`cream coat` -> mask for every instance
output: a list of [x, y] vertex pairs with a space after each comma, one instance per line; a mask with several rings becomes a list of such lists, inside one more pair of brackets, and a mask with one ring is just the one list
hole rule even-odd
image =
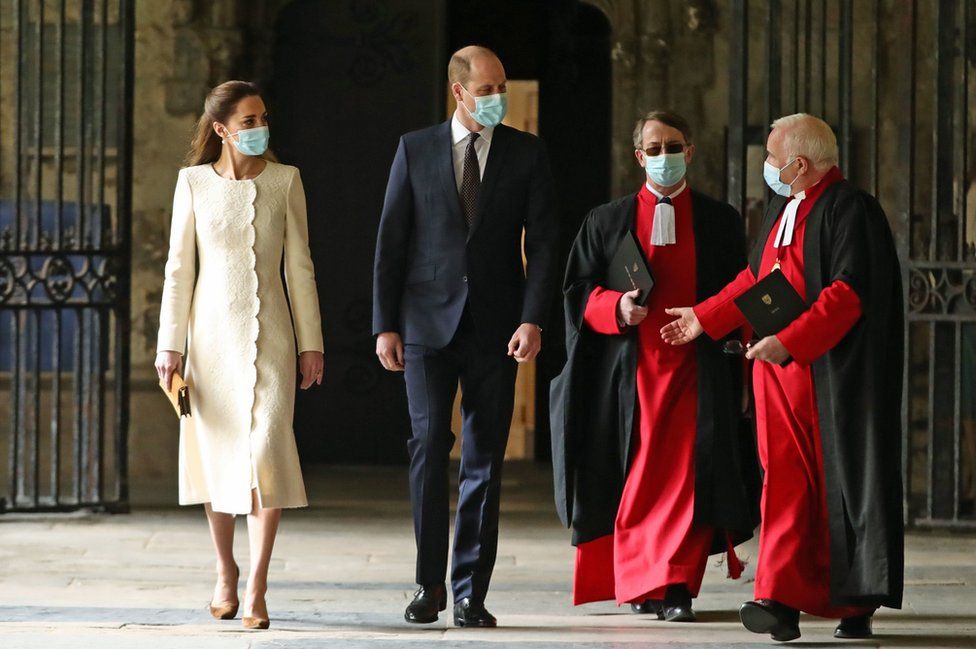
[[[185, 351], [185, 376], [191, 387], [192, 417], [181, 419], [180, 452], [180, 505], [210, 502], [215, 511], [245, 515], [251, 510], [251, 488], [256, 488], [261, 508], [306, 507], [306, 497], [292, 426], [296, 377], [296, 337], [299, 351], [323, 351], [318, 299], [309, 249], [305, 198], [299, 172], [293, 167], [270, 162], [254, 180], [229, 180], [219, 176], [210, 164], [181, 169], [175, 192], [169, 255], [166, 266], [157, 350]], [[291, 311], [285, 298], [280, 271], [282, 256]]]

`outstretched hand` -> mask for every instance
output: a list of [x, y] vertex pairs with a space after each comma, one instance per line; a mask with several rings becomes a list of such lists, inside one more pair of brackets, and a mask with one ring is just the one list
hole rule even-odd
[[689, 343], [703, 333], [703, 329], [692, 307], [667, 308], [664, 313], [678, 318], [661, 328], [660, 332], [663, 340], [672, 345], [681, 345]]

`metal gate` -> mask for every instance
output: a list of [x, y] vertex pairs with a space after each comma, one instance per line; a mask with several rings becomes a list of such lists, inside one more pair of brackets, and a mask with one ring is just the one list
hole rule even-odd
[[0, 511], [61, 511], [85, 508], [119, 511], [127, 508], [126, 433], [128, 424], [131, 138], [134, 2], [122, 0], [0, 0], [0, 197], [0, 458]]
[[849, 179], [880, 198], [895, 234], [906, 293], [905, 388], [902, 413], [906, 521], [918, 527], [976, 527], [973, 508], [976, 495], [976, 211], [976, 8], [970, 0], [732, 0], [730, 6], [730, 104], [727, 158], [728, 200], [741, 209], [754, 236], [767, 197], [760, 174], [769, 122], [781, 115], [796, 112], [814, 113], [832, 124], [839, 138], [841, 167]]

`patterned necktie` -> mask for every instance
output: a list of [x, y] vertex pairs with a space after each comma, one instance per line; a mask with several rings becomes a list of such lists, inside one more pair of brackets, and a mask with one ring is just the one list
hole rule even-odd
[[470, 133], [464, 157], [462, 180], [459, 194], [462, 208], [467, 225], [471, 228], [477, 209], [477, 200], [481, 182], [480, 175], [480, 168], [475, 147], [475, 143], [480, 134]]

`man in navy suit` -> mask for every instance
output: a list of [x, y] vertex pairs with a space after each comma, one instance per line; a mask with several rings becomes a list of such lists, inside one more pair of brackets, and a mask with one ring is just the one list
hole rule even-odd
[[497, 552], [501, 470], [512, 416], [517, 363], [532, 361], [540, 350], [543, 323], [552, 301], [556, 273], [555, 246], [558, 230], [552, 210], [552, 179], [544, 147], [539, 138], [501, 124], [506, 108], [506, 75], [499, 58], [487, 48], [469, 46], [453, 54], [447, 72], [457, 107], [451, 120], [401, 137], [390, 174], [379, 229], [374, 265], [373, 324], [377, 356], [388, 371], [404, 371], [412, 430], [409, 442], [411, 498], [418, 554], [416, 580], [420, 587], [405, 612], [407, 622], [430, 623], [445, 609], [449, 522], [449, 455], [455, 439], [451, 429], [453, 401], [460, 380], [462, 395], [462, 451], [451, 580], [454, 597], [454, 623], [459, 626], [496, 626], [496, 620], [483, 606]]

